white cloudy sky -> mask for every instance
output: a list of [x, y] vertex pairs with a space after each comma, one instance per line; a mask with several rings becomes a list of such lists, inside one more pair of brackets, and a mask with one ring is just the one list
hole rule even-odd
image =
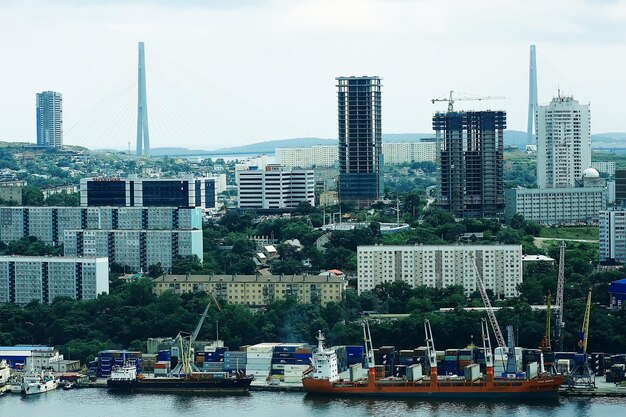
[[4, 99], [0, 101], [0, 140], [31, 140], [35, 138], [35, 92], [52, 89], [63, 93], [66, 143], [95, 147], [125, 148], [134, 139], [137, 41], [146, 41], [148, 100], [152, 146], [182, 146], [211, 149], [273, 139], [310, 136], [336, 138], [335, 75], [378, 75], [383, 77], [383, 129], [385, 133], [429, 132], [432, 112], [445, 106], [429, 102], [452, 89], [469, 94], [507, 97], [499, 101], [458, 103], [458, 108], [504, 108], [509, 114], [509, 128], [525, 130], [529, 43], [538, 45], [539, 103], [548, 102], [558, 89], [592, 105], [592, 132], [626, 131], [624, 108], [626, 48], [626, 1], [597, 0], [221, 0], [0, 0], [0, 72]]

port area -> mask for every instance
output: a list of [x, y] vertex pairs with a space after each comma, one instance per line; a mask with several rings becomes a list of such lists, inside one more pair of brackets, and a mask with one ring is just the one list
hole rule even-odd
[[618, 386], [613, 383], [608, 383], [604, 381], [596, 381], [596, 389], [579, 389], [575, 388], [571, 389], [567, 387], [560, 387], [559, 393], [561, 397], [626, 397], [626, 386]]

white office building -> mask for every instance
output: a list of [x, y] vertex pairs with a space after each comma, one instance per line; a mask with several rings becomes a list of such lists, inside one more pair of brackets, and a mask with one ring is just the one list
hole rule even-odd
[[267, 165], [264, 170], [254, 167], [238, 172], [239, 178], [238, 196], [239, 208], [246, 209], [269, 210], [283, 210], [297, 207], [302, 202], [308, 201], [311, 205], [315, 206], [315, 179], [313, 170], [306, 170], [288, 169], [278, 165]]
[[174, 263], [178, 258], [197, 256], [202, 263], [203, 257], [203, 247], [202, 230], [66, 230], [64, 238], [64, 256], [89, 256], [108, 257], [109, 263], [126, 267], [130, 271], [148, 271], [149, 266], [160, 264], [164, 271], [169, 271]]
[[527, 220], [531, 220], [544, 226], [565, 225], [597, 224], [599, 213], [607, 208], [607, 192], [605, 187], [574, 187], [572, 188], [525, 189], [520, 188], [505, 190], [505, 218], [508, 222], [516, 213], [521, 215]]
[[0, 241], [6, 243], [26, 237], [32, 236], [45, 243], [52, 245], [62, 244], [65, 230], [74, 229], [144, 229], [149, 230], [172, 229], [202, 229], [202, 208], [154, 207], [5, 207], [0, 207]]
[[614, 261], [620, 263], [626, 263], [626, 209], [621, 208], [617, 208], [612, 210], [602, 211], [599, 215], [599, 258], [600, 262], [609, 262]]
[[109, 282], [108, 261], [106, 257], [50, 257], [28, 256], [0, 256], [0, 303], [13, 303], [21, 305], [27, 304], [34, 300], [43, 303], [50, 303], [57, 297], [67, 297], [78, 300], [84, 300], [95, 299], [98, 295], [109, 291]]
[[591, 157], [590, 106], [581, 104], [571, 96], [565, 97], [560, 95], [554, 98], [548, 106], [538, 106], [536, 114], [537, 148], [537, 183], [539, 188], [563, 188], [574, 187], [577, 180], [581, 178], [584, 170], [591, 167]]
[[412, 287], [424, 286], [436, 288], [444, 288], [455, 285], [463, 286], [468, 295], [477, 290], [477, 284], [473, 257], [487, 289], [491, 289], [498, 297], [513, 297], [518, 295], [517, 285], [522, 283], [522, 245], [422, 245], [416, 246], [404, 245], [374, 246], [358, 246], [357, 251], [358, 289], [359, 293], [370, 290], [384, 282], [404, 281]]

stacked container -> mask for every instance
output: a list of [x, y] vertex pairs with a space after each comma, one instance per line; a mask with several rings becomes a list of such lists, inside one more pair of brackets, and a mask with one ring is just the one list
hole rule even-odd
[[364, 360], [364, 346], [345, 346], [347, 355], [347, 365], [350, 366], [356, 364], [362, 364]]
[[141, 370], [141, 361], [142, 353], [137, 351], [113, 350], [107, 350], [98, 352], [98, 356], [95, 361], [96, 363], [96, 375], [100, 377], [109, 377], [114, 366], [122, 366], [129, 362], [134, 363], [139, 374]]
[[444, 356], [443, 360], [438, 366], [438, 375], [458, 375], [459, 371], [458, 366], [458, 349], [447, 349]]
[[312, 351], [304, 343], [290, 343], [288, 344], [281, 344], [274, 347], [272, 358], [271, 372], [272, 378], [277, 379], [284, 380], [287, 375], [285, 370], [289, 368], [289, 382], [300, 382], [302, 378], [302, 372], [309, 367]]
[[385, 366], [385, 374], [388, 376], [393, 375], [394, 371], [394, 367], [396, 363], [396, 350], [395, 346], [383, 346], [378, 349], [376, 360], [376, 364], [383, 365]]
[[171, 370], [170, 367], [170, 362], [168, 361], [157, 361], [154, 366], [154, 376], [157, 377], [165, 377], [169, 375]]
[[247, 353], [244, 351], [226, 351], [224, 354], [224, 371], [238, 371], [246, 369], [247, 359]]
[[273, 351], [275, 346], [280, 345], [277, 343], [260, 343], [260, 344], [248, 346], [246, 348], [246, 373], [255, 377], [255, 379], [265, 379], [269, 376], [271, 371]]

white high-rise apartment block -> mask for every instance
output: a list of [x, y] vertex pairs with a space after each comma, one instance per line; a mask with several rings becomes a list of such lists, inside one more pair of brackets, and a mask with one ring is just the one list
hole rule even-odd
[[537, 183], [539, 188], [563, 188], [574, 187], [576, 180], [581, 179], [584, 170], [591, 167], [591, 160], [590, 105], [581, 105], [570, 96], [565, 98], [559, 94], [549, 105], [537, 107], [536, 117], [537, 145]]
[[315, 203], [315, 179], [313, 170], [305, 170], [287, 169], [278, 165], [267, 165], [264, 170], [252, 168], [238, 172], [239, 178], [238, 196], [239, 208], [254, 209], [275, 209], [279, 210], [297, 207], [301, 202], [308, 201], [313, 207]]
[[19, 256], [0, 256], [0, 303], [14, 303], [23, 305], [35, 300], [45, 304], [50, 303], [57, 297], [67, 297], [78, 300], [95, 299], [98, 295], [109, 291], [109, 282], [108, 261], [106, 257], [61, 257]]
[[626, 263], [626, 210], [622, 208], [610, 210], [600, 212], [599, 217], [599, 258], [600, 262], [613, 261], [621, 263]]
[[[295, 148], [276, 148], [276, 162], [289, 168], [302, 168], [304, 169], [316, 167], [334, 167], [338, 162], [338, 146], [331, 146], [320, 145], [318, 146]], [[425, 142], [389, 143], [383, 143], [382, 146], [383, 159], [385, 164], [398, 164], [416, 162], [436, 162], [436, 142]]]
[[436, 288], [444, 288], [455, 285], [463, 286], [468, 295], [477, 290], [476, 276], [472, 258], [473, 257], [487, 289], [491, 289], [499, 297], [514, 297], [518, 295], [517, 287], [522, 281], [522, 245], [423, 245], [417, 246], [403, 245], [377, 246], [358, 246], [357, 251], [358, 289], [359, 293], [370, 290], [384, 282], [404, 281], [412, 287], [424, 286]]

